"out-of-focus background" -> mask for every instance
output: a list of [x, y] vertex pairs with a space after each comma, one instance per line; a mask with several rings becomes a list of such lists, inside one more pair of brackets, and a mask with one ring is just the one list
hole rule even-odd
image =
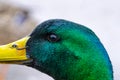
[[[119, 0], [0, 0], [0, 45], [8, 43], [14, 41], [23, 37], [30, 34], [30, 33], [35, 27], [35, 26], [44, 21], [50, 19], [57, 19], [55, 18], [65, 19], [85, 25], [92, 29], [99, 37], [102, 42], [107, 50], [112, 62], [114, 70], [114, 80], [119, 80], [120, 76], [120, 54], [119, 52], [120, 44], [120, 2]], [[38, 71], [34, 69], [23, 66], [17, 65], [0, 65], [0, 80], [48, 80], [53, 80], [53, 79], [45, 74]]]

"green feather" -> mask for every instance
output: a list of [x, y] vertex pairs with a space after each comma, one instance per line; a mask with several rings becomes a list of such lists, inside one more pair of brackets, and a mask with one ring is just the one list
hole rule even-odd
[[[29, 66], [33, 67], [51, 76], [56, 80], [113, 80], [113, 72], [111, 63], [107, 53], [105, 49], [100, 41], [95, 34], [91, 30], [84, 26], [79, 24], [64, 20], [60, 19], [56, 19], [52, 20], [49, 20], [37, 26], [37, 28], [31, 33], [30, 37], [31, 37], [27, 43], [28, 48], [27, 50], [27, 54], [34, 60]], [[54, 41], [49, 40], [49, 35], [52, 34], [53, 34], [57, 36], [58, 38], [58, 40]]]

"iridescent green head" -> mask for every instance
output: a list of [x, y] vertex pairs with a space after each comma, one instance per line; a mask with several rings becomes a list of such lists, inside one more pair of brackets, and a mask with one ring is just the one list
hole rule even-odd
[[56, 80], [113, 80], [113, 72], [111, 63], [107, 53], [105, 49], [100, 41], [95, 34], [91, 30], [84, 26], [68, 21], [59, 19], [55, 19], [53, 20], [49, 20], [37, 26], [37, 28], [33, 31], [31, 35], [15, 42], [6, 45], [0, 46], [0, 63], [11, 63], [28, 64], [29, 62], [29, 66], [30, 66], [39, 70], [51, 76]]
[[113, 80], [113, 75], [112, 66], [110, 60], [106, 51], [100, 41], [95, 34], [91, 30], [86, 27], [82, 25], [77, 24], [69, 21], [58, 19], [54, 19], [56, 20], [49, 20], [37, 26], [37, 27], [31, 34], [26, 46], [28, 46], [27, 51], [27, 55], [29, 55], [33, 60], [33, 61], [30, 66], [31, 66], [51, 76], [56, 80]]

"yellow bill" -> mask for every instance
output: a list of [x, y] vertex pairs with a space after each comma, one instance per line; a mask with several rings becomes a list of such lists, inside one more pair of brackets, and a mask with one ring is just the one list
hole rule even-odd
[[26, 43], [30, 37], [26, 37], [24, 38], [19, 40], [5, 45], [1, 45], [0, 48], [0, 63], [3, 62], [9, 62], [20, 61], [24, 61], [28, 59], [26, 53], [26, 47], [27, 49]]

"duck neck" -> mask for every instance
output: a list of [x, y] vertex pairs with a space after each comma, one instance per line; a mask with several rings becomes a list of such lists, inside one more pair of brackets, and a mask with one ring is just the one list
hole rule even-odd
[[[73, 62], [69, 61], [71, 62], [66, 64], [68, 65], [66, 67], [65, 65], [61, 63], [60, 65], [57, 65], [53, 63], [53, 65], [40, 66], [42, 65], [38, 62], [34, 60], [29, 66], [30, 66], [49, 75], [55, 79], [56, 80], [113, 80], [112, 72], [110, 68], [109, 67], [104, 65], [105, 64], [98, 65], [99, 63], [94, 64], [94, 65], [92, 64], [88, 61], [86, 64], [82, 65], [78, 65], [80, 61], [79, 60], [76, 56], [74, 59], [75, 59], [76, 58], [75, 63], [73, 59]], [[45, 68], [48, 66], [54, 66], [54, 69], [53, 67]]]

